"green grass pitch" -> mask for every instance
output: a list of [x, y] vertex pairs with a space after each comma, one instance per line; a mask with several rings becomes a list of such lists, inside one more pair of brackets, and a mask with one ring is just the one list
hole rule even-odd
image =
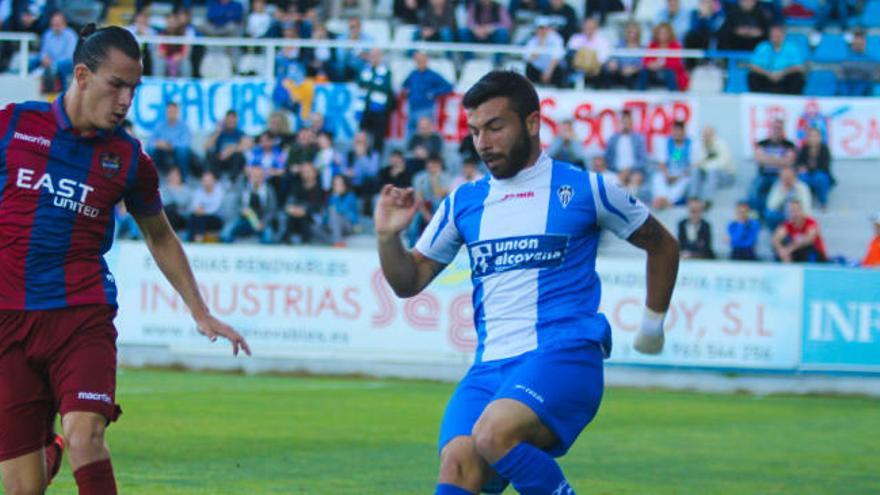
[[[237, 375], [125, 369], [119, 374], [118, 395], [125, 412], [118, 423], [111, 427], [108, 435], [121, 494], [432, 494], [438, 463], [435, 448], [436, 431], [453, 384], [414, 381]], [[579, 494], [878, 494], [880, 485], [880, 401], [865, 398], [723, 395], [609, 388], [598, 416], [561, 463]], [[77, 493], [67, 465], [47, 492], [52, 495]]]

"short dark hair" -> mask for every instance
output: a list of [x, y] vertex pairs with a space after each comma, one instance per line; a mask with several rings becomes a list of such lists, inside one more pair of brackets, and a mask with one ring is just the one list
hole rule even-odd
[[675, 128], [685, 129], [685, 122], [682, 120], [677, 120], [672, 123], [672, 127]]
[[167, 100], [165, 104], [166, 107], [179, 107], [178, 103], [172, 100]]
[[401, 157], [403, 157], [405, 156], [404, 151], [398, 148], [395, 148], [390, 151], [390, 155], [397, 155]]
[[73, 65], [85, 64], [91, 72], [95, 72], [109, 55], [110, 49], [117, 49], [129, 58], [140, 61], [141, 57], [140, 47], [132, 33], [125, 29], [117, 26], [109, 26], [97, 30], [95, 23], [89, 23], [80, 31], [80, 35], [74, 51], [73, 60]]
[[498, 97], [507, 97], [519, 117], [524, 120], [532, 113], [540, 110], [540, 102], [536, 90], [530, 81], [523, 75], [513, 71], [492, 71], [485, 75], [466, 92], [463, 98], [463, 104], [466, 109], [474, 109], [489, 100]]
[[620, 113], [621, 117], [632, 117], [632, 113], [630, 109], [623, 109]]

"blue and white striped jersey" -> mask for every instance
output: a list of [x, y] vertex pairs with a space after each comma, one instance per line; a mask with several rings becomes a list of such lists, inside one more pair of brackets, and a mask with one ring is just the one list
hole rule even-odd
[[645, 222], [650, 213], [645, 206], [617, 185], [605, 182], [602, 176], [550, 158], [543, 153], [534, 166], [524, 169], [512, 178], [501, 180], [489, 177], [460, 186], [443, 201], [414, 249], [438, 263], [450, 264], [462, 245], [466, 245], [470, 258], [475, 323], [478, 339], [476, 363], [508, 358], [567, 339], [591, 340], [600, 343], [608, 354], [611, 348], [610, 327], [598, 310], [602, 285], [594, 269], [600, 228], [607, 229], [626, 239]]

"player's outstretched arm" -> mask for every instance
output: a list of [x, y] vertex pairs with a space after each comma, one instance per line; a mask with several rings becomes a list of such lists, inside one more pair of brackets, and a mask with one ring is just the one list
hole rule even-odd
[[626, 239], [632, 244], [647, 252], [647, 289], [646, 308], [640, 332], [637, 334], [634, 346], [640, 353], [657, 354], [662, 350], [664, 340], [663, 335], [663, 322], [669, 306], [677, 275], [679, 263], [679, 246], [677, 241], [672, 235], [652, 214], [642, 225]]
[[200, 332], [214, 341], [220, 336], [229, 340], [233, 348], [233, 354], [237, 355], [240, 349], [250, 356], [251, 352], [245, 339], [234, 329], [212, 316], [199, 291], [189, 263], [178, 238], [171, 227], [163, 211], [156, 215], [135, 217], [149, 249], [158, 266], [167, 279], [184, 300], [191, 312]]
[[386, 184], [380, 192], [374, 215], [375, 224], [381, 268], [390, 286], [399, 297], [411, 297], [421, 292], [445, 266], [424, 256], [417, 251], [405, 249], [400, 238], [401, 232], [409, 226], [418, 209], [413, 188], [401, 189]]

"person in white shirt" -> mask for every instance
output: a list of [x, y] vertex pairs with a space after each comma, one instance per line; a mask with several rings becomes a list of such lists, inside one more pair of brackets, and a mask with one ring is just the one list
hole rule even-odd
[[251, 12], [247, 15], [245, 31], [248, 36], [254, 38], [262, 38], [267, 34], [272, 23], [272, 16], [266, 10], [266, 0], [252, 0], [251, 5]]
[[693, 164], [694, 172], [692, 176], [688, 196], [702, 199], [705, 204], [705, 208], [708, 209], [718, 189], [733, 185], [735, 178], [735, 169], [733, 165], [731, 153], [728, 144], [716, 134], [714, 127], [708, 125], [703, 128], [701, 141], [696, 148], [696, 158]]
[[223, 186], [217, 183], [215, 175], [211, 171], [207, 171], [202, 174], [200, 187], [194, 192], [190, 210], [191, 214], [189, 222], [189, 232], [187, 236], [187, 241], [202, 242], [207, 231], [218, 231], [224, 226], [221, 214], [224, 198]]
[[612, 47], [610, 42], [599, 30], [598, 20], [594, 17], [587, 17], [582, 24], [582, 31], [572, 36], [567, 43], [567, 50], [573, 53], [572, 64], [572, 69], [584, 79], [586, 85], [599, 86], [600, 80], [601, 68], [609, 60]]
[[537, 84], [561, 87], [564, 81], [564, 72], [561, 66], [565, 54], [564, 41], [561, 35], [556, 32], [552, 25], [551, 18], [541, 16], [535, 21], [536, 31], [534, 35], [526, 44], [527, 53], [526, 58], [527, 62], [526, 75], [529, 80]]

